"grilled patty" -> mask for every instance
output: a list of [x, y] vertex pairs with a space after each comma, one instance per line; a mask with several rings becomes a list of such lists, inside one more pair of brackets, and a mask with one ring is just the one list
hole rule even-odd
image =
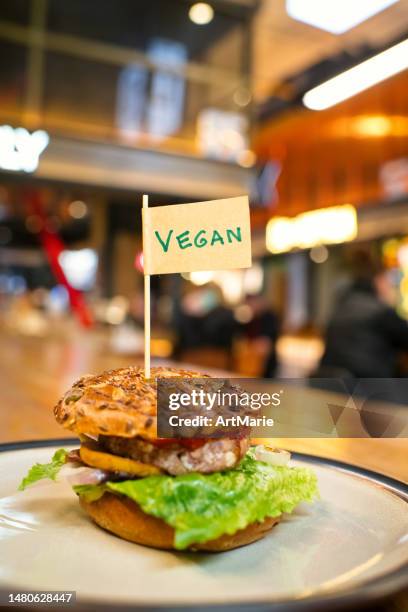
[[157, 466], [172, 475], [178, 475], [193, 472], [199, 472], [205, 474], [232, 468], [236, 466], [247, 452], [249, 445], [249, 439], [219, 439], [210, 440], [194, 450], [188, 449], [177, 443], [173, 443], [165, 448], [160, 448], [141, 438], [126, 438], [111, 436], [100, 436], [99, 443], [105, 448], [107, 452]]

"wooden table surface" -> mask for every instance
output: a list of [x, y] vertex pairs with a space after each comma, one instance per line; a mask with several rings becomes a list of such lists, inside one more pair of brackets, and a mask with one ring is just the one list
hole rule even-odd
[[[141, 362], [129, 356], [117, 356], [110, 351], [107, 334], [100, 332], [83, 332], [72, 326], [68, 334], [66, 329], [46, 339], [26, 337], [0, 329], [0, 385], [1, 393], [0, 416], [0, 443], [59, 437], [65, 437], [70, 434], [55, 422], [52, 412], [53, 406], [69, 386], [84, 373], [96, 373], [103, 370]], [[274, 445], [315, 455], [333, 458], [377, 471], [400, 480], [408, 482], [408, 439], [337, 439], [309, 438], [305, 439], [274, 439]]]

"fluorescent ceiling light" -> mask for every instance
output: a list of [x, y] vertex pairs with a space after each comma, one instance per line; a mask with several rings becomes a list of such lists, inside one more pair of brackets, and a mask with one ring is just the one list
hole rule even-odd
[[303, 97], [303, 102], [306, 107], [313, 110], [323, 110], [339, 103], [402, 71], [408, 67], [408, 39], [332, 78], [320, 85], [308, 91]]
[[288, 15], [294, 19], [319, 28], [334, 34], [342, 34], [398, 1], [398, 0], [292, 0], [286, 0], [286, 8]]

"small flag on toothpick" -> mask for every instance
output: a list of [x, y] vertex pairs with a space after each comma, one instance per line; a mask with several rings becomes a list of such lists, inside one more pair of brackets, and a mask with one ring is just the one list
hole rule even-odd
[[172, 205], [149, 208], [143, 208], [143, 250], [145, 274], [151, 275], [168, 273], [246, 268], [251, 266], [251, 242], [249, 204], [247, 195], [233, 198], [187, 204]]
[[163, 206], [152, 208], [148, 206], [148, 196], [144, 194], [142, 211], [143, 229], [143, 247], [145, 318], [145, 377], [150, 379], [150, 275], [199, 271], [206, 271], [242, 268], [249, 268], [252, 264], [249, 202], [246, 196], [195, 203]]

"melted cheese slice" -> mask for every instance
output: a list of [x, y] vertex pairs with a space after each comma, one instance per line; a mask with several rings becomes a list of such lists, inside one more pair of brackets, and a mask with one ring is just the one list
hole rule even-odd
[[137, 476], [143, 477], [164, 473], [161, 469], [153, 465], [140, 462], [132, 459], [111, 454], [97, 450], [91, 445], [88, 442], [86, 445], [82, 444], [80, 448], [80, 456], [83, 462], [89, 466], [109, 471], [122, 472]]

